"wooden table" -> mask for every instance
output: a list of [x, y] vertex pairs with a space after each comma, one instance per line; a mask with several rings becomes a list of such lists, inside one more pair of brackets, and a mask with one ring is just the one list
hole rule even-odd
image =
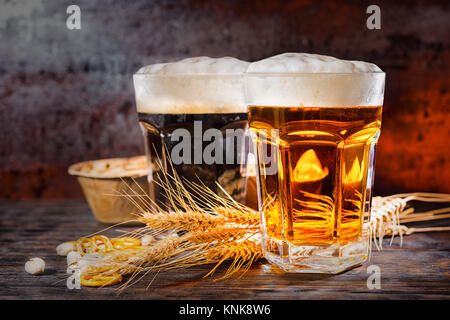
[[[82, 201], [41, 202], [18, 202], [0, 201], [0, 299], [256, 299], [450, 299], [450, 233], [444, 232], [413, 234], [404, 238], [402, 248], [397, 237], [389, 247], [389, 239], [385, 239], [383, 252], [373, 249], [371, 260], [363, 265], [347, 272], [336, 275], [276, 274], [264, 260], [258, 263], [242, 277], [217, 282], [201, 277], [209, 270], [208, 266], [193, 268], [183, 272], [160, 274], [147, 289], [152, 277], [147, 278], [118, 295], [116, 287], [68, 289], [66, 285], [65, 258], [56, 255], [55, 248], [59, 243], [77, 238], [105, 228], [105, 226], [95, 221], [86, 203]], [[44, 275], [37, 276], [28, 275], [24, 270], [24, 264], [30, 257], [40, 256], [46, 261], [47, 269]], [[367, 289], [367, 269], [368, 265], [377, 265], [381, 270], [381, 289]], [[425, 224], [431, 226], [444, 225], [449, 222], [435, 222]], [[112, 230], [108, 235], [120, 235], [117, 230]]]

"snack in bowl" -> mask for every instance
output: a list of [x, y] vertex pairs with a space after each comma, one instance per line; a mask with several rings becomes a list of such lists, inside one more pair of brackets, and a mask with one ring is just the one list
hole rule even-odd
[[[147, 161], [145, 156], [137, 156], [129, 158], [118, 158], [87, 161], [74, 164], [69, 167], [68, 173], [77, 177], [87, 201], [94, 215], [98, 221], [105, 223], [116, 223], [129, 222], [136, 219], [135, 213], [137, 212], [136, 205], [124, 195], [144, 195], [148, 194], [147, 168]], [[137, 201], [142, 201], [143, 197], [132, 197]]]

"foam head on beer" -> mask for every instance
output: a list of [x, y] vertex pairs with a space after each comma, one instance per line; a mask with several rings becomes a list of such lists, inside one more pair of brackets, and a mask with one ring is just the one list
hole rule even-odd
[[135, 74], [134, 80], [137, 108], [139, 113], [174, 114], [186, 113], [191, 114], [200, 114], [246, 112], [246, 107], [244, 99], [242, 76], [250, 63], [230, 57], [217, 58], [203, 57], [194, 57], [175, 62], [149, 65], [142, 68]]
[[382, 105], [384, 88], [384, 74], [380, 68], [374, 64], [360, 61], [350, 61], [322, 55], [302, 53], [285, 53], [251, 63], [247, 70], [248, 81], [247, 100], [250, 104], [264, 106], [305, 106], [328, 107], [361, 106], [373, 106]]

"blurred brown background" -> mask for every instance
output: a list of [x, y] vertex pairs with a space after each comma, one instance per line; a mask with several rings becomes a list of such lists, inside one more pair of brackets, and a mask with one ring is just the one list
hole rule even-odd
[[[137, 121], [131, 75], [142, 65], [202, 55], [215, 57], [232, 56], [251, 61], [284, 52], [306, 52], [330, 55], [346, 59], [364, 60], [376, 63], [387, 73], [386, 91], [382, 133], [377, 154], [376, 175], [376, 193], [388, 193], [396, 191], [421, 191], [450, 192], [450, 94], [448, 86], [450, 53], [450, 16], [449, 1], [287, 1], [176, 0], [168, 1], [116, 1], [0, 0], [0, 198], [19, 199], [41, 198], [45, 199], [82, 198], [81, 191], [75, 179], [66, 174], [68, 165], [74, 162], [99, 158], [143, 154], [143, 143]], [[75, 3], [81, 7], [81, 30], [67, 30], [66, 25], [66, 7]], [[366, 26], [366, 7], [375, 3], [381, 7], [381, 30], [368, 30]]]

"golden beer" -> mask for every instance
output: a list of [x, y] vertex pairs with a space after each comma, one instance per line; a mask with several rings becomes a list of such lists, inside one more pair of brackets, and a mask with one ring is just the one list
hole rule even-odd
[[[366, 189], [367, 181], [371, 179], [370, 170], [372, 145], [378, 138], [381, 125], [382, 106], [364, 107], [287, 107], [249, 106], [249, 125], [256, 137], [258, 146], [265, 144], [275, 144], [278, 150], [277, 173], [270, 175], [264, 174], [264, 162], [261, 158], [259, 162], [263, 165], [260, 172], [260, 188], [262, 200], [262, 208], [268, 237], [280, 240], [284, 239], [295, 245], [329, 245], [339, 242], [343, 244], [359, 238], [362, 234], [365, 208], [370, 202], [370, 192]], [[279, 133], [274, 137], [270, 136], [268, 129], [276, 129]], [[276, 244], [271, 250], [278, 250]], [[260, 149], [259, 155], [264, 156]]]

